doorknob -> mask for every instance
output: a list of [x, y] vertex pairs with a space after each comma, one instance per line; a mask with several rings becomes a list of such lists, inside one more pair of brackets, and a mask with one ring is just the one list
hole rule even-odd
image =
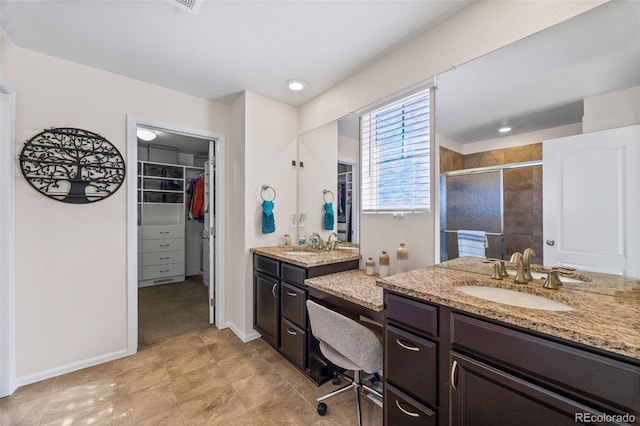
[[552, 239], [548, 239], [550, 240], [546, 240], [546, 244], [550, 246], [554, 246], [555, 245], [555, 241]]
[[209, 239], [209, 236], [207, 231], [206, 229], [202, 231], [202, 238], [205, 239]]

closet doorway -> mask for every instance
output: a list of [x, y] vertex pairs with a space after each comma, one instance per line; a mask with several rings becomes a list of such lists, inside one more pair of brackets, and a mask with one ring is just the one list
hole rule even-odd
[[223, 243], [214, 230], [220, 228], [221, 218], [216, 212], [222, 198], [221, 171], [215, 166], [223, 153], [221, 136], [201, 131], [180, 129], [170, 126], [130, 118], [128, 138], [135, 141], [135, 150], [130, 145], [129, 154], [135, 151], [135, 161], [130, 157], [129, 172], [133, 184], [128, 187], [135, 195], [135, 238], [129, 238], [129, 247], [135, 246], [135, 283], [132, 285], [132, 258], [130, 250], [129, 285], [129, 312], [136, 314], [129, 321], [129, 352], [134, 354], [138, 347], [159, 342], [189, 330], [216, 323], [224, 314], [218, 311], [221, 304], [220, 276], [221, 253], [215, 248]]

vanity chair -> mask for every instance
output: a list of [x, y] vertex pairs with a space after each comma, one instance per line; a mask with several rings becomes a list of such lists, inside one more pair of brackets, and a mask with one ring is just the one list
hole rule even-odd
[[374, 332], [365, 326], [355, 321], [310, 300], [306, 300], [306, 304], [310, 322], [312, 335], [320, 341], [320, 350], [327, 359], [338, 367], [353, 371], [354, 376], [348, 384], [317, 399], [318, 405], [317, 410], [319, 415], [325, 415], [327, 411], [327, 406], [323, 401], [331, 397], [351, 389], [355, 389], [358, 420], [358, 425], [362, 426], [362, 420], [360, 394], [363, 388], [375, 395], [381, 400], [383, 396], [378, 391], [363, 383], [363, 372], [376, 374], [381, 373], [383, 365], [383, 346], [379, 339]]

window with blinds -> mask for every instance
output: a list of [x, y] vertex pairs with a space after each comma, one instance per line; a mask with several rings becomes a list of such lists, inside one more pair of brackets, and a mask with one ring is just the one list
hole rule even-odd
[[430, 208], [430, 89], [426, 89], [362, 115], [360, 119], [360, 126], [362, 173], [362, 213], [397, 212], [428, 212]]

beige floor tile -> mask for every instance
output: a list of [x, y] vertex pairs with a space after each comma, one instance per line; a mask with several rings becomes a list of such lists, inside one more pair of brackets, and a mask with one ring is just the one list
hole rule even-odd
[[268, 401], [251, 411], [258, 424], [281, 425], [297, 425], [295, 426], [307, 425], [316, 420], [317, 413], [313, 407], [293, 389], [289, 388], [288, 390], [280, 394], [275, 398]]
[[266, 371], [262, 374], [239, 380], [232, 383], [233, 388], [240, 397], [246, 408], [250, 411], [286, 392], [292, 387], [274, 371]]
[[208, 365], [195, 370], [191, 371], [176, 378], [172, 379], [172, 386], [178, 403], [181, 404], [202, 394], [206, 394], [210, 398], [216, 397], [228, 391], [231, 387], [221, 369], [216, 365]]
[[0, 426], [31, 425], [39, 425], [45, 408], [48, 402], [48, 396], [46, 397], [32, 399], [18, 403], [14, 402], [10, 403], [4, 401], [11, 397], [7, 397], [0, 399]]
[[160, 361], [130, 370], [118, 375], [114, 377], [115, 385], [115, 397], [119, 398], [123, 396], [154, 385], [171, 382], [169, 376], [163, 362]]
[[128, 371], [151, 364], [163, 361], [159, 351], [156, 350], [152, 347], [146, 347], [138, 350], [137, 354], [123, 358], [114, 361], [114, 376], [119, 375]]
[[114, 362], [108, 362], [62, 375], [58, 377], [55, 383], [54, 390], [57, 394], [57, 389], [62, 389], [88, 384], [95, 382], [112, 381], [114, 377]]
[[214, 358], [206, 346], [202, 346], [176, 356], [165, 361], [165, 365], [171, 378], [175, 378], [179, 376], [202, 367], [214, 364], [215, 362]]
[[169, 382], [151, 386], [147, 388], [116, 398], [113, 405], [113, 425], [134, 425], [162, 414], [168, 416], [172, 413], [176, 412], [177, 402], [171, 384]]
[[97, 380], [77, 385], [72, 385], [65, 388], [57, 388], [44, 410], [41, 422], [42, 425], [86, 424], [111, 424], [112, 419], [113, 395], [113, 381], [104, 379]]
[[217, 363], [220, 367], [230, 383], [260, 375], [272, 369], [272, 364], [268, 362], [259, 353], [249, 350], [233, 358], [228, 358]]
[[180, 410], [187, 424], [192, 425], [198, 425], [202, 424], [211, 425], [223, 425], [247, 413], [247, 410], [238, 395], [231, 388], [222, 394], [212, 398], [205, 393], [180, 405]]
[[204, 347], [204, 344], [200, 338], [198, 333], [194, 331], [180, 335], [156, 344], [151, 349], [159, 354], [162, 359], [168, 359], [184, 353], [194, 349]]
[[168, 411], [160, 414], [152, 418], [139, 423], [137, 423], [141, 426], [188, 426], [184, 421], [179, 411]]

